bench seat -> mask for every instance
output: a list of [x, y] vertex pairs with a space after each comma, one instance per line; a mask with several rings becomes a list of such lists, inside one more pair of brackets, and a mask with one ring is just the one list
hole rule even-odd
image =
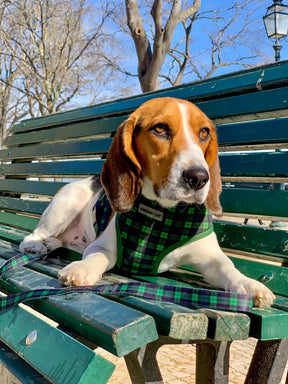
[[[23, 383], [107, 383], [113, 371], [114, 365], [96, 353], [98, 345], [116, 356], [124, 356], [133, 383], [163, 382], [156, 355], [158, 348], [165, 344], [193, 343], [197, 345], [196, 383], [229, 384], [229, 347], [234, 340], [244, 340], [250, 336], [259, 339], [247, 376], [246, 383], [260, 384], [280, 382], [288, 358], [288, 319], [287, 282], [288, 228], [282, 225], [288, 221], [288, 190], [284, 188], [288, 180], [288, 77], [288, 60], [277, 63], [263, 66], [159, 91], [47, 116], [25, 120], [15, 125], [9, 133], [0, 154], [0, 265], [18, 253], [18, 247], [23, 238], [35, 228], [42, 213], [55, 193], [68, 182], [100, 173], [117, 127], [143, 102], [154, 97], [172, 96], [189, 100], [197, 104], [217, 125], [223, 191], [221, 197], [224, 216], [214, 220], [214, 228], [221, 246], [241, 272], [266, 284], [277, 296], [272, 308], [261, 309], [255, 308], [245, 314], [197, 307], [188, 308], [175, 304], [132, 297], [104, 297], [90, 293], [77, 293], [28, 301], [28, 307], [21, 305], [1, 313], [0, 341], [6, 346], [1, 348], [0, 359], [4, 373]], [[60, 247], [45, 259], [4, 274], [0, 277], [0, 289], [7, 294], [48, 287], [60, 287], [57, 277], [58, 271], [69, 262], [80, 259], [82, 255]], [[182, 286], [209, 287], [193, 267], [184, 266], [155, 277], [143, 277], [141, 281]], [[121, 282], [130, 280], [111, 271], [103, 276], [103, 283]], [[28, 309], [29, 307], [60, 325], [54, 326]], [[33, 331], [37, 331], [37, 337], [30, 345], [26, 345], [26, 339]], [[21, 372], [32, 372], [29, 382]], [[7, 360], [10, 353], [16, 358]]]

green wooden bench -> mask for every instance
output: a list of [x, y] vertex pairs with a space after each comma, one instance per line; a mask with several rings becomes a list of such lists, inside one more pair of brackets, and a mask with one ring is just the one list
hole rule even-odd
[[[5, 141], [5, 148], [0, 151], [0, 263], [17, 254], [19, 244], [25, 235], [34, 229], [41, 214], [56, 191], [70, 180], [99, 174], [117, 127], [130, 113], [147, 99], [163, 96], [170, 96], [192, 100], [217, 124], [223, 182], [221, 199], [225, 214], [221, 220], [215, 221], [215, 229], [221, 245], [232, 258], [237, 267], [248, 276], [261, 280], [275, 292], [277, 298], [271, 309], [252, 309], [250, 313], [235, 313], [199, 308], [188, 309], [178, 305], [129, 297], [119, 298], [101, 297], [91, 293], [79, 293], [28, 302], [28, 306], [58, 323], [56, 327], [21, 305], [0, 314], [0, 357], [8, 382], [71, 384], [107, 383], [113, 371], [113, 364], [97, 354], [93, 349], [99, 346], [117, 356], [124, 356], [133, 383], [163, 382], [156, 358], [157, 349], [164, 344], [196, 343], [196, 383], [228, 384], [229, 364], [229, 349], [233, 340], [244, 340], [249, 336], [257, 338], [258, 342], [245, 384], [279, 383], [282, 376], [288, 356], [288, 268], [288, 229], [272, 229], [267, 225], [244, 225], [244, 219], [257, 219], [261, 219], [266, 223], [288, 220], [288, 192], [280, 187], [288, 178], [288, 60], [165, 90], [34, 119], [26, 120], [14, 126]], [[59, 287], [57, 272], [70, 261], [81, 258], [79, 254], [61, 248], [55, 251], [45, 260], [3, 275], [0, 280], [1, 290], [6, 293], [14, 293], [29, 289]], [[184, 267], [148, 280], [167, 284], [206, 286], [199, 275], [192, 267]], [[113, 282], [124, 281], [124, 277], [110, 273], [103, 277], [105, 281]]]

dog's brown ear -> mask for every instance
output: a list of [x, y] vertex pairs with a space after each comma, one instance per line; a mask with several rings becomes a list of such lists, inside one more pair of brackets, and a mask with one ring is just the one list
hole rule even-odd
[[101, 173], [101, 181], [111, 205], [116, 212], [125, 212], [131, 210], [137, 197], [141, 191], [143, 182], [141, 168], [133, 148], [133, 134], [135, 126], [135, 117], [132, 116], [120, 125], [113, 140]]
[[213, 214], [220, 217], [223, 213], [222, 208], [220, 201], [220, 195], [222, 191], [222, 185], [220, 171], [220, 167], [218, 155], [218, 145], [216, 133], [216, 130], [213, 126], [213, 134], [205, 155], [206, 161], [209, 167], [210, 179], [210, 187], [208, 195], [205, 204], [208, 210]]

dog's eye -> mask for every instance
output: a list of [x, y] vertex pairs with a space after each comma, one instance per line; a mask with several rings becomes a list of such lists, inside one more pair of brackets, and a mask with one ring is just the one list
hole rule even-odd
[[210, 136], [210, 129], [206, 127], [204, 127], [200, 129], [199, 134], [200, 139], [205, 140]]
[[159, 123], [152, 127], [152, 129], [151, 129], [157, 136], [167, 138], [170, 136], [170, 131], [166, 124]]

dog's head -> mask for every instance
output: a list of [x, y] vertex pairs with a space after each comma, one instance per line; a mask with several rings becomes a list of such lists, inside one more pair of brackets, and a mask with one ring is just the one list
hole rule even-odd
[[179, 202], [193, 203], [200, 204], [205, 203], [210, 212], [221, 216], [222, 210], [219, 200], [221, 185], [217, 138], [215, 127], [203, 112], [193, 104], [187, 101], [171, 98], [159, 98], [147, 101], [134, 112], [118, 129], [111, 146], [101, 174], [101, 180], [112, 207], [118, 212], [123, 212], [131, 210], [135, 200], [142, 190], [144, 195], [150, 199], [158, 201], [162, 206], [169, 207], [175, 206]]

